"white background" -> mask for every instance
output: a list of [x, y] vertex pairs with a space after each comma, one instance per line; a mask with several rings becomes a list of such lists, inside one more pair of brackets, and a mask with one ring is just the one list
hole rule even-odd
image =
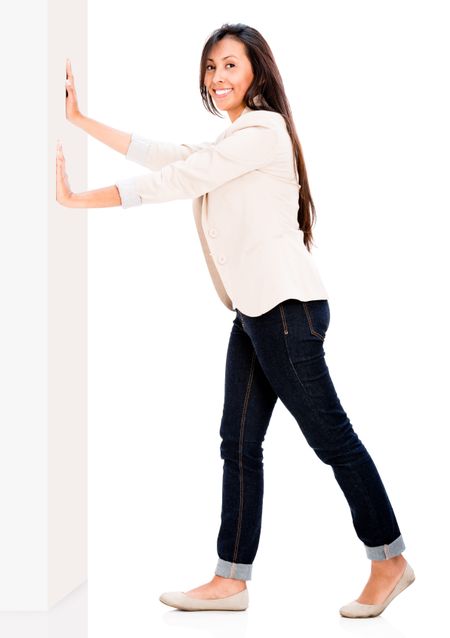
[[[264, 444], [265, 490], [262, 533], [249, 587], [250, 605], [246, 613], [181, 613], [158, 602], [161, 591], [192, 589], [212, 579], [217, 559], [216, 540], [220, 522], [222, 466], [219, 451], [226, 349], [234, 314], [222, 305], [209, 278], [188, 199], [130, 209], [112, 208], [79, 211], [89, 217], [89, 637], [252, 636], [282, 630], [291, 635], [374, 635], [410, 637], [445, 625], [437, 610], [446, 608], [444, 572], [448, 569], [448, 354], [448, 182], [449, 166], [448, 23], [444, 20], [445, 2], [376, 1], [304, 2], [151, 3], [137, 0], [119, 4], [89, 0], [88, 115], [115, 128], [164, 141], [195, 143], [214, 139], [231, 121], [211, 116], [202, 105], [198, 87], [200, 54], [209, 33], [226, 22], [242, 22], [257, 28], [269, 42], [282, 76], [302, 146], [317, 215], [314, 255], [329, 295], [331, 321], [325, 344], [326, 359], [341, 402], [378, 467], [397, 516], [406, 545], [405, 556], [416, 571], [416, 582], [376, 620], [341, 619], [337, 608], [360, 595], [369, 575], [370, 563], [352, 525], [349, 507], [331, 471], [309, 448], [292, 416], [278, 400]], [[95, 139], [89, 139], [89, 189], [112, 185], [117, 179], [146, 172]], [[71, 157], [66, 155], [66, 167], [70, 179]], [[78, 63], [72, 60], [76, 85]]]

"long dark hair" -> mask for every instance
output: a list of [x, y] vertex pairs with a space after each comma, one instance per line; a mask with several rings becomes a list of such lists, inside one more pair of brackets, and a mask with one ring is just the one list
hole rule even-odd
[[303, 241], [310, 253], [313, 242], [312, 226], [316, 219], [315, 207], [310, 192], [305, 164], [299, 139], [296, 130], [288, 100], [284, 88], [281, 76], [268, 43], [256, 29], [242, 23], [234, 24], [226, 23], [212, 33], [207, 40], [202, 51], [200, 66], [200, 90], [203, 103], [206, 109], [213, 114], [223, 117], [217, 109], [204, 83], [208, 55], [212, 47], [225, 36], [231, 36], [241, 41], [244, 45], [253, 70], [254, 79], [246, 94], [244, 101], [247, 107], [254, 110], [261, 109], [275, 111], [283, 116], [292, 142], [299, 183], [301, 187], [299, 191], [299, 204], [298, 217], [299, 228], [304, 232]]

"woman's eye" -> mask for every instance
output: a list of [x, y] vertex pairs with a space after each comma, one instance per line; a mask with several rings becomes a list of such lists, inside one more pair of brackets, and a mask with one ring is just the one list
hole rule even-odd
[[[229, 63], [225, 66], [232, 65], [230, 66], [235, 66], [235, 64], [231, 63]], [[212, 65], [207, 65], [206, 68], [207, 71], [209, 68], [210, 67], [212, 67]]]

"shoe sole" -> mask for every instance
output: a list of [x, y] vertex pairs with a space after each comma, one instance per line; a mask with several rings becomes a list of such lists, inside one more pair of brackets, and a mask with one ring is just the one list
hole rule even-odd
[[248, 590], [244, 589], [236, 594], [227, 597], [215, 599], [201, 599], [188, 596], [182, 592], [164, 592], [158, 599], [164, 604], [185, 611], [208, 611], [212, 610], [225, 611], [244, 611], [248, 606]]

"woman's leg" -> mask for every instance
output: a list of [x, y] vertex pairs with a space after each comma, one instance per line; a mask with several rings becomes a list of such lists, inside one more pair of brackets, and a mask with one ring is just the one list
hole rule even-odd
[[251, 340], [263, 372], [277, 395], [295, 418], [309, 445], [323, 462], [331, 466], [334, 475], [348, 503], [356, 533], [364, 545], [367, 557], [372, 560], [370, 577], [358, 599], [359, 603], [380, 604], [397, 584], [406, 566], [406, 561], [402, 555], [405, 545], [390, 501], [374, 462], [355, 431], [338, 398], [327, 367], [323, 345], [330, 320], [330, 308], [327, 300], [304, 301], [287, 299], [259, 317], [250, 317], [238, 311], [244, 330]]
[[227, 352], [225, 380], [225, 395], [220, 430], [221, 441], [220, 450], [223, 466], [221, 526], [218, 534], [217, 543], [218, 560], [215, 574], [227, 578], [250, 580], [253, 561], [256, 555], [260, 537], [263, 501], [263, 450], [262, 445], [277, 398], [262, 370], [250, 338], [243, 329], [240, 319], [237, 315], [234, 319]]
[[323, 345], [330, 319], [328, 300], [301, 301], [290, 299], [280, 303], [268, 312], [254, 318], [238, 312], [247, 335], [251, 340], [259, 362], [274, 391], [295, 418], [308, 443], [320, 459], [331, 467], [335, 477], [348, 502], [356, 534], [363, 543], [368, 558], [377, 561], [384, 561], [401, 554], [405, 546], [392, 506], [374, 462], [355, 431], [338, 398], [327, 367]]
[[185, 592], [189, 596], [200, 598], [221, 598], [238, 592], [245, 588], [245, 581], [251, 579], [252, 564], [257, 551], [260, 536], [263, 498], [263, 454], [262, 445], [277, 397], [267, 380], [257, 359], [251, 340], [243, 329], [240, 318], [236, 315], [233, 322], [226, 357], [224, 402], [220, 428], [221, 441], [220, 450], [223, 466], [221, 523], [217, 539], [218, 560], [214, 576], [210, 582]]

